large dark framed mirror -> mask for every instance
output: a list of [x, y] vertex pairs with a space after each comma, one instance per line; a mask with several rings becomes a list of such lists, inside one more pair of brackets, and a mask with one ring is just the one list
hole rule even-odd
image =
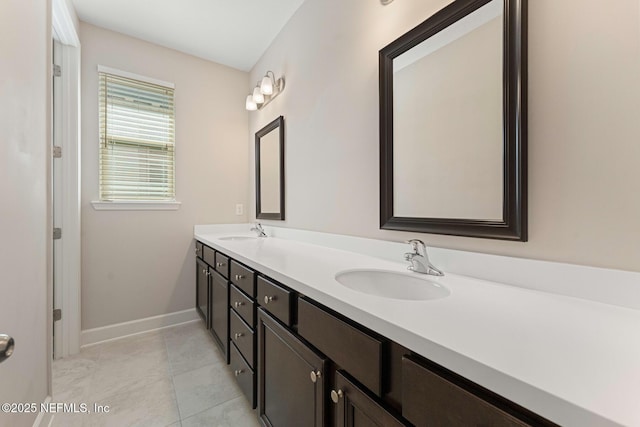
[[380, 127], [380, 227], [386, 229], [523, 241], [527, 238], [527, 0], [456, 0], [384, 48], [379, 53]]
[[284, 175], [284, 118], [281, 116], [276, 119], [255, 133], [255, 166], [256, 188], [256, 219], [262, 219], [285, 220]]

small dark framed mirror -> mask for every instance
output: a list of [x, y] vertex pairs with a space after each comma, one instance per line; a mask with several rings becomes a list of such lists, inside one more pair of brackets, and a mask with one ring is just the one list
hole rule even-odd
[[384, 48], [379, 53], [380, 123], [380, 227], [385, 229], [522, 241], [527, 239], [527, 0], [456, 0]]
[[284, 220], [285, 207], [284, 188], [284, 118], [282, 115], [255, 133], [255, 165], [256, 187], [256, 219]]

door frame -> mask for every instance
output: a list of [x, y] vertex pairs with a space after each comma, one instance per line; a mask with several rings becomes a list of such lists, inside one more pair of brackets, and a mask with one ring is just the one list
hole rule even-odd
[[[55, 113], [61, 114], [61, 143], [63, 153], [60, 161], [62, 184], [62, 212], [60, 225], [62, 229], [61, 250], [61, 268], [60, 283], [55, 286], [56, 300], [61, 302], [56, 308], [62, 308], [61, 339], [54, 343], [56, 358], [61, 358], [80, 352], [81, 324], [81, 239], [80, 233], [81, 219], [80, 165], [80, 117], [80, 91], [81, 51], [80, 42], [72, 16], [65, 0], [52, 0], [52, 37], [62, 44], [61, 66], [62, 70], [61, 80], [62, 92], [61, 111]], [[49, 333], [54, 334], [52, 329]]]

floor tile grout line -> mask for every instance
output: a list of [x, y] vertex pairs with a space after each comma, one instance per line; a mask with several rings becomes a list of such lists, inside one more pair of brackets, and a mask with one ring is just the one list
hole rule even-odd
[[180, 420], [181, 422], [190, 418], [195, 417], [201, 414], [214, 408], [218, 407], [234, 400], [240, 399], [240, 398], [244, 399], [244, 397], [241, 393], [240, 395], [234, 397], [207, 408], [203, 410], [189, 416], [185, 418], [181, 418]]
[[[189, 339], [199, 335], [202, 331], [206, 332], [202, 327], [194, 322], [194, 328], [185, 329], [186, 334], [181, 334], [178, 328], [185, 325], [179, 325], [157, 332], [162, 341], [161, 348], [151, 342], [148, 348], [160, 350], [165, 368], [158, 378], [145, 385], [132, 385], [125, 389], [129, 391], [142, 391], [148, 387], [153, 387], [160, 382], [164, 381], [171, 386], [171, 399], [176, 409], [177, 419], [167, 426], [175, 424], [181, 426], [184, 420], [198, 416], [205, 412], [244, 398], [240, 390], [236, 390], [236, 394], [232, 392], [233, 396], [223, 395], [224, 400], [190, 415], [184, 417], [177, 398], [178, 394], [175, 381], [177, 377], [189, 374], [203, 368], [225, 367], [224, 359], [223, 361], [218, 353], [212, 358], [206, 358], [206, 365], [191, 368], [190, 363], [180, 364], [180, 354], [170, 349], [173, 336], [168, 332], [178, 329], [178, 334], [175, 338], [176, 344], [189, 341]], [[119, 340], [112, 341], [94, 346], [86, 357], [80, 351], [78, 360], [86, 359], [92, 361], [97, 366], [92, 366], [81, 378], [87, 381], [86, 389], [82, 390], [80, 398], [87, 402], [90, 395], [95, 397], [96, 383], [96, 377], [99, 366], [101, 366], [111, 358], [109, 354], [115, 352], [111, 345], [123, 341]], [[130, 348], [126, 345], [122, 347], [115, 347], [115, 351], [137, 360], [133, 355], [129, 353]], [[99, 398], [103, 401], [109, 401], [122, 394], [115, 391]], [[186, 371], [177, 373], [176, 366], [190, 367]], [[59, 378], [61, 379], [73, 376], [73, 367], [68, 374]], [[170, 357], [171, 351], [175, 354], [174, 360]], [[149, 336], [153, 336], [155, 331], [150, 331]], [[210, 340], [212, 337], [207, 333], [206, 335]], [[66, 387], [63, 392], [71, 389]], [[79, 369], [83, 369], [82, 364]], [[131, 337], [122, 337], [126, 339]]]

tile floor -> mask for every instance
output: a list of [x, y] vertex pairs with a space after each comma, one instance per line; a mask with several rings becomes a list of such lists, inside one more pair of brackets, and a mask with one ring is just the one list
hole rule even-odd
[[53, 402], [68, 403], [86, 403], [91, 412], [95, 404], [110, 406], [109, 413], [74, 414], [70, 413], [57, 414], [54, 418], [53, 427], [106, 426], [122, 427], [126, 426], [181, 427], [211, 426], [222, 427], [253, 427], [259, 425], [256, 414], [242, 394], [214, 342], [201, 321], [199, 321], [92, 346], [82, 350], [78, 355], [55, 361], [53, 365]]

